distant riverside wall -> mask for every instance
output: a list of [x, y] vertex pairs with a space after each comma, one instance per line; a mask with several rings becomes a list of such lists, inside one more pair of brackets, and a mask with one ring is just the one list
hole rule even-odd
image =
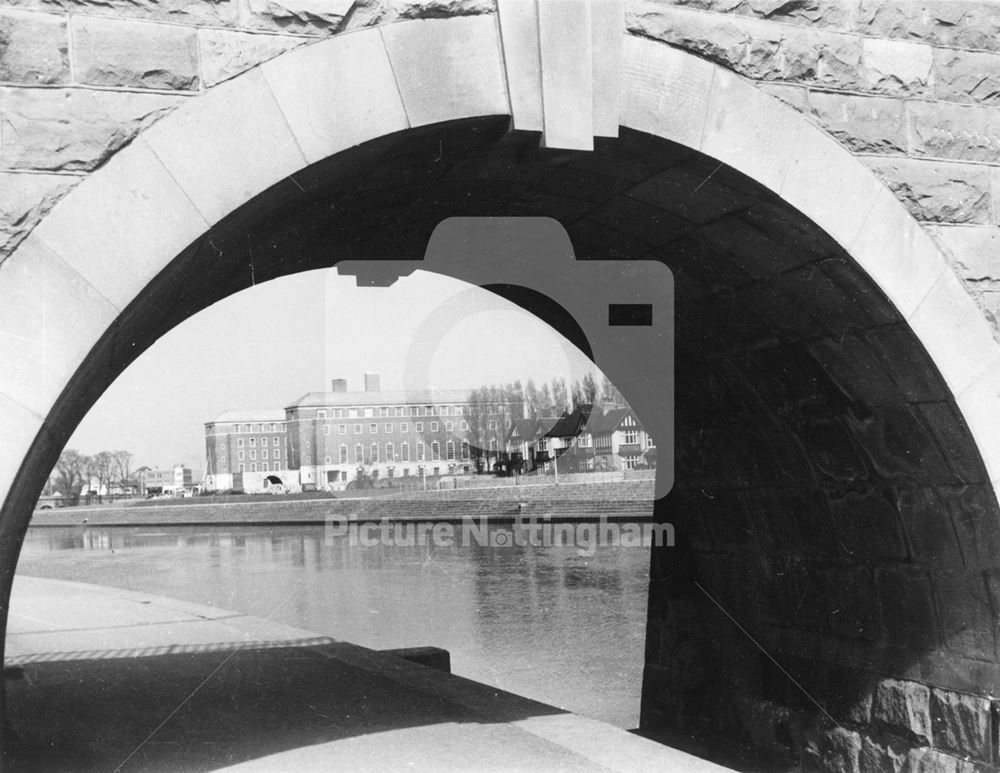
[[395, 497], [279, 500], [260, 495], [251, 501], [171, 504], [157, 507], [130, 506], [66, 508], [36, 512], [31, 521], [32, 527], [252, 524], [322, 524], [329, 518], [387, 519], [403, 521], [454, 521], [469, 517], [503, 521], [517, 518], [546, 517], [563, 520], [644, 519], [653, 516], [653, 486], [651, 480], [624, 483], [576, 484], [553, 486], [504, 486], [495, 490], [464, 490], [439, 491]]

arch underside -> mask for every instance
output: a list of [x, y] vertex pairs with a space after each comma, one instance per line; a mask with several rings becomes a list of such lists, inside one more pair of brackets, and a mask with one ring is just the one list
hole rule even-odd
[[537, 134], [510, 131], [506, 115], [434, 125], [384, 137], [312, 165], [254, 198], [183, 251], [118, 318], [64, 392], [27, 460], [12, 497], [30, 501], [72, 429], [115, 376], [156, 339], [191, 314], [254, 283], [351, 259], [421, 259], [434, 225], [449, 216], [548, 216], [565, 225], [579, 259], [658, 259], [668, 264], [676, 279], [676, 482], [673, 494], [657, 504], [657, 516], [674, 522], [680, 545], [653, 553], [644, 709], [645, 725], [681, 724], [707, 717], [731, 729], [740, 723], [727, 706], [733, 693], [792, 707], [816, 709], [733, 622], [747, 629], [834, 717], [871, 678], [919, 672], [923, 682], [981, 694], [1000, 689], [996, 655], [993, 572], [1000, 550], [999, 515], [984, 466], [952, 396], [917, 338], [885, 296], [836, 243], [771, 192], [718, 161], [674, 143], [623, 128], [619, 139], [598, 140], [594, 153], [540, 149]]

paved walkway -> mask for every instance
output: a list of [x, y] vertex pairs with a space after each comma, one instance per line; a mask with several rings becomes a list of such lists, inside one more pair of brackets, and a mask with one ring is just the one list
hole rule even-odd
[[351, 644], [320, 637], [295, 628], [231, 612], [106, 587], [17, 576], [7, 638], [7, 666], [21, 666], [20, 678], [7, 678], [9, 710], [18, 739], [3, 770], [151, 771], [388, 771], [669, 771], [707, 773], [726, 769], [604, 724], [474, 682]]

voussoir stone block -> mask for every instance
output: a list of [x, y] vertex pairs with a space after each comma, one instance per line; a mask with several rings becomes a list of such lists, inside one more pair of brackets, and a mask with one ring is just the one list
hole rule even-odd
[[868, 97], [826, 92], [812, 92], [809, 97], [810, 112], [830, 133], [854, 152], [889, 154], [902, 154], [906, 152], [907, 142], [904, 117], [904, 104], [901, 100], [878, 97]]
[[82, 17], [76, 16], [72, 24], [74, 66], [76, 77], [80, 82], [93, 85], [169, 90], [196, 90], [198, 86], [197, 33], [194, 28], [134, 21]]
[[68, 36], [65, 18], [60, 16], [20, 12], [13, 10], [1, 10], [0, 15], [0, 81], [31, 85], [53, 85], [65, 83], [69, 80]]
[[0, 421], [4, 429], [4, 443], [0, 445], [0, 496], [6, 496], [23, 461], [24, 454], [42, 427], [42, 418], [0, 393]]
[[930, 697], [930, 687], [916, 682], [893, 679], [882, 679], [875, 690], [872, 714], [874, 720], [883, 724], [891, 731], [900, 732], [907, 736], [914, 736], [926, 743], [931, 738]]
[[[204, 86], [211, 87], [307, 42], [308, 39], [298, 36], [250, 33], [241, 31], [208, 28], [198, 30], [198, 46], [200, 65], [201, 81]], [[312, 74], [304, 71], [303, 75]]]
[[7, 168], [46, 171], [89, 171], [97, 167], [145, 128], [177, 106], [184, 98], [172, 95], [78, 89], [6, 89], [0, 89], [0, 164]]
[[400, 22], [380, 28], [410, 124], [415, 127], [437, 122], [475, 116], [509, 114], [510, 110], [503, 70], [496, 20], [490, 16], [467, 16], [449, 19], [435, 19]]
[[[359, 143], [407, 128], [408, 121], [379, 30], [358, 30], [308, 47], [265, 64], [262, 71], [300, 147], [308, 160], [314, 162]], [[361, 80], [366, 84], [364, 90], [356, 87]]]

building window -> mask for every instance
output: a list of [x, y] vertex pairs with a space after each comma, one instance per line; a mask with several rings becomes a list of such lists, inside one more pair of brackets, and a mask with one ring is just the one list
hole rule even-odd
[[364, 411], [364, 417], [367, 418], [372, 418], [374, 414], [374, 412], [373, 408], [365, 408]]
[[400, 425], [400, 432], [402, 433], [406, 433], [409, 431], [408, 426], [409, 426], [407, 422], [401, 422]]
[[381, 407], [380, 410], [380, 416], [383, 417], [388, 417], [389, 415], [389, 408], [387, 407]]
[[493, 430], [497, 429], [497, 421], [494, 419], [489, 419], [487, 425], [488, 429]]
[[449, 421], [445, 422], [445, 430], [448, 432], [452, 432], [454, 428], [454, 425], [452, 421]]
[[276, 460], [280, 459], [280, 450], [278, 449], [274, 449], [272, 453], [272, 457]]
[[324, 464], [329, 465], [332, 463], [332, 458], [328, 456], [327, 456], [325, 457], [324, 458]]
[[245, 472], [245, 466], [244, 464], [240, 464], [239, 467], [239, 473], [241, 473], [241, 474]]
[[369, 433], [374, 434], [378, 433], [377, 432], [377, 424], [375, 423], [370, 423], [369, 426]]
[[403, 469], [403, 477], [409, 477], [410, 475], [410, 468], [406, 467], [404, 468]]
[[256, 439], [255, 437], [251, 437], [250, 439], [249, 437], [249, 446], [251, 447], [255, 447], [256, 445]]
[[454, 415], [458, 416], [463, 415], [463, 407], [461, 406], [455, 406], [454, 409]]
[[581, 447], [590, 447], [592, 444], [592, 436], [588, 433], [584, 433], [579, 436], [578, 445]]
[[359, 424], [354, 424], [354, 433], [356, 434], [360, 434], [363, 430], [363, 429], [362, 425], [358, 423]]
[[339, 408], [333, 410], [333, 418], [337, 418], [338, 419], [343, 418], [343, 409]]
[[358, 416], [358, 409], [356, 408], [350, 408], [348, 414], [350, 419], [351, 418], [357, 418]]
[[393, 443], [389, 442], [385, 445], [385, 459], [388, 463], [394, 461], [394, 447]]
[[437, 432], [439, 429], [439, 423], [436, 421], [432, 421], [430, 424], [430, 428], [431, 432]]
[[626, 455], [624, 458], [624, 465], [625, 469], [631, 470], [636, 468], [638, 461], [639, 457], [636, 455]]
[[346, 424], [339, 424], [338, 427], [338, 434], [342, 435], [346, 434]]
[[445, 405], [440, 407], [440, 414], [443, 416], [450, 415], [450, 406]]
[[425, 444], [422, 442], [417, 442], [416, 447], [417, 461], [425, 461]]
[[238, 452], [238, 460], [244, 460], [245, 458], [245, 452], [241, 450], [241, 451]]
[[539, 438], [537, 442], [537, 447], [536, 445], [538, 451], [547, 451], [547, 440], [544, 438]]
[[446, 458], [449, 460], [455, 460], [455, 445], [454, 441], [450, 440], [446, 444]]
[[423, 432], [423, 422], [416, 422], [415, 424], [415, 428], [416, 432], [421, 433]]
[[272, 438], [272, 445], [276, 447], [279, 446], [279, 438], [276, 436]]
[[251, 463], [250, 468], [251, 466], [251, 472], [257, 472], [257, 467], [256, 463]]
[[469, 429], [469, 425], [467, 421], [463, 420], [460, 423], [460, 427], [461, 431], [468, 431]]
[[361, 444], [356, 444], [355, 449], [355, 458], [356, 464], [364, 464], [363, 448]]
[[250, 453], [250, 458], [251, 460], [255, 460], [257, 458], [257, 454], [256, 450], [251, 450]]
[[497, 442], [496, 438], [491, 438], [490, 441], [490, 451], [497, 451]]
[[401, 461], [406, 462], [410, 461], [409, 450], [409, 443], [404, 441], [401, 446]]
[[374, 465], [374, 463], [378, 463], [379, 459], [379, 452], [377, 443], [372, 443], [370, 447], [371, 457], [371, 461]]
[[462, 441], [461, 449], [462, 459], [466, 461], [470, 459], [470, 446], [468, 441]]
[[270, 425], [270, 431], [273, 432], [277, 431], [276, 428], [276, 424], [272, 422]]
[[392, 433], [393, 431], [393, 423], [386, 423], [385, 426], [385, 432], [388, 433]]
[[306, 454], [304, 458], [304, 463], [307, 465], [311, 464], [311, 455]]
[[348, 464], [348, 449], [345, 444], [341, 444], [339, 448], [339, 464]]
[[328, 424], [324, 424], [323, 427], [323, 434], [326, 435], [330, 435], [331, 426]]
[[410, 416], [422, 416], [422, 409], [418, 406], [410, 406]]
[[262, 426], [261, 424], [257, 424], [256, 427], [256, 432], [259, 433], [262, 431]]
[[440, 461], [440, 449], [438, 441], [433, 441], [431, 447], [432, 461]]
[[654, 439], [651, 435], [647, 434], [646, 437], [646, 448], [655, 448], [656, 446]]
[[237, 447], [241, 448], [244, 447], [244, 439], [242, 438], [238, 438], [237, 441]]
[[261, 453], [261, 459], [266, 461], [269, 457], [268, 453], [268, 449], [264, 448]]
[[631, 429], [624, 432], [624, 444], [638, 444], [638, 434], [637, 430]]
[[327, 415], [326, 410], [318, 410], [317, 413], [317, 418], [324, 419], [325, 419]]

